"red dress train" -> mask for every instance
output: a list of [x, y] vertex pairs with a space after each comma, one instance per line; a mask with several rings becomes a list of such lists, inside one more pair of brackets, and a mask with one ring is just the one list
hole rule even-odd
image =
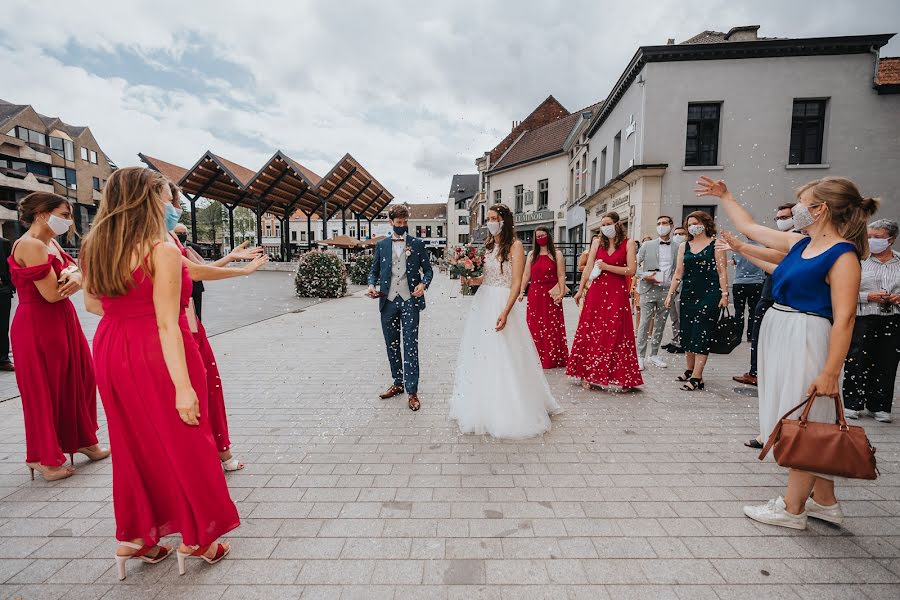
[[201, 356], [191, 335], [184, 311], [190, 297], [191, 283], [186, 267], [182, 266], [180, 327], [191, 382], [200, 402], [200, 426], [190, 426], [183, 423], [175, 407], [175, 390], [162, 353], [153, 302], [153, 284], [140, 267], [134, 272], [136, 285], [123, 297], [102, 297], [104, 316], [99, 325], [93, 344], [98, 385], [108, 420], [113, 460], [113, 495], [117, 540], [144, 538], [144, 544], [153, 545], [163, 536], [180, 532], [186, 545], [207, 545], [239, 525], [239, 516], [229, 493], [208, 418], [206, 375]]
[[566, 366], [568, 351], [562, 305], [554, 302], [548, 293], [558, 282], [556, 262], [548, 255], [540, 255], [532, 262], [527, 300], [526, 320], [544, 369], [551, 369]]
[[16, 364], [15, 374], [22, 401], [26, 438], [26, 462], [37, 463], [47, 466], [59, 466], [65, 463], [64, 455], [97, 444], [96, 384], [90, 350], [72, 302], [67, 298], [51, 304], [43, 298], [35, 283], [53, 271], [58, 278], [63, 269], [76, 263], [72, 257], [62, 251], [62, 261], [51, 253], [46, 264], [29, 267], [19, 266], [11, 255], [8, 259], [10, 274], [18, 294], [18, 305], [10, 329], [11, 345]]
[[[613, 385], [625, 387], [635, 387], [643, 384], [638, 364], [633, 321], [625, 276], [604, 271], [591, 284], [583, 301], [582, 311], [567, 365], [567, 375], [579, 378], [596, 385]], [[603, 248], [598, 249], [597, 258], [612, 266], [623, 267], [627, 266], [627, 240], [624, 240], [616, 250], [610, 254]], [[588, 265], [587, 270], [594, 266]]]

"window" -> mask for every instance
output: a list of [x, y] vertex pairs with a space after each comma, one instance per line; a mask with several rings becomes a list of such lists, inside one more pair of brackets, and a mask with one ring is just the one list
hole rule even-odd
[[591, 165], [591, 175], [590, 188], [589, 193], [593, 193], [596, 189], [597, 173], [597, 158], [594, 158]]
[[29, 137], [28, 136], [28, 131], [26, 128], [18, 127], [16, 128], [18, 136], [16, 136], [20, 139], [24, 141], [28, 141]]
[[275, 227], [275, 234], [276, 236], [280, 236], [281, 231], [280, 229], [280, 225], [276, 224]]
[[265, 230], [265, 236], [270, 237], [271, 235], [271, 227], [270, 225], [266, 225]]
[[486, 207], [482, 204], [480, 207], [480, 218], [478, 222], [479, 225], [483, 225], [485, 223], [486, 219]]
[[712, 205], [684, 205], [682, 209], [682, 222], [684, 222], [689, 214], [696, 211], [702, 211], [708, 213], [714, 220], [716, 216], [716, 206]]
[[23, 172], [27, 171], [27, 167], [26, 162], [13, 160], [9, 160], [9, 167], [14, 170], [23, 171]]
[[501, 203], [502, 199], [502, 190], [495, 190], [494, 193], [494, 203], [496, 204]]
[[416, 237], [421, 238], [422, 236], [422, 226], [416, 226], [415, 231], [415, 235]]
[[468, 225], [469, 223], [469, 219], [468, 215], [460, 215], [458, 218], [458, 225]]
[[515, 212], [520, 214], [523, 210], [524, 200], [524, 185], [516, 185], [515, 188]]
[[82, 160], [87, 161], [88, 159], [88, 149], [82, 146], [80, 149], [80, 155]]
[[314, 242], [316, 238], [315, 237], [315, 230], [311, 230], [309, 233], [309, 240], [310, 242]]
[[64, 156], [64, 140], [61, 138], [49, 136], [50, 146], [51, 150], [60, 156]]
[[459, 234], [458, 237], [458, 242], [461, 244], [468, 244], [469, 242], [469, 234]]
[[425, 237], [427, 238], [431, 238], [432, 229], [431, 226], [426, 226], [425, 229]]
[[613, 150], [612, 177], [617, 177], [620, 173], [620, 161], [621, 139], [621, 132], [618, 132], [614, 138], [613, 146]]
[[291, 241], [296, 242], [297, 240], [297, 232], [295, 231], [291, 231]]
[[459, 210], [464, 210], [467, 208], [468, 198], [462, 198], [456, 200], [456, 209]]
[[65, 185], [66, 178], [65, 169], [61, 167], [51, 167], [51, 174], [53, 178], [63, 185]]
[[688, 110], [686, 135], [685, 166], [713, 166], [718, 164], [718, 146], [720, 111], [720, 103], [689, 103]]
[[100, 178], [96, 177], [92, 177], [92, 186], [94, 190], [99, 191], [100, 191]]
[[[305, 231], [301, 231], [300, 234], [300, 240], [302, 241], [306, 241], [306, 233]], [[295, 232], [294, 232], [295, 234], [297, 233]]]
[[438, 238], [442, 238], [443, 236], [443, 226], [439, 225], [438, 224], [436, 233]]
[[90, 162], [94, 164], [98, 164], [97, 152], [90, 150], [92, 151], [89, 151], [90, 158]]
[[64, 156], [65, 160], [70, 161], [74, 161], [74, 145], [72, 141], [68, 140], [63, 140], [64, 150]]
[[548, 179], [538, 180], [538, 201], [537, 210], [547, 210], [549, 203], [549, 186]]
[[789, 153], [789, 164], [822, 164], [824, 135], [826, 100], [794, 100], [793, 107]]
[[603, 148], [600, 155], [600, 161], [599, 172], [600, 176], [599, 181], [599, 185], [602, 186], [606, 184], [607, 152], [607, 148]]
[[47, 142], [46, 135], [32, 130], [28, 130], [28, 142], [36, 144], [43, 146], [47, 146]]
[[356, 230], [354, 226], [352, 226], [350, 227], [350, 231], [349, 233], [350, 237], [355, 237], [356, 235]]

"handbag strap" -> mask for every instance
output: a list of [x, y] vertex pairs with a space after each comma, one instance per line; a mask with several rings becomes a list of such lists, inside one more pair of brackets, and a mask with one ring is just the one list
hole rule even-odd
[[[759, 455], [759, 460], [763, 460], [780, 435], [783, 421], [790, 415], [805, 405], [804, 409], [799, 419], [803, 424], [808, 420], [808, 416], [816, 396], [810, 395], [801, 403], [787, 411], [778, 421], [776, 426]], [[833, 399], [835, 403], [836, 413], [835, 425], [838, 424], [842, 430], [850, 429], [844, 416], [842, 405], [839, 393]]]

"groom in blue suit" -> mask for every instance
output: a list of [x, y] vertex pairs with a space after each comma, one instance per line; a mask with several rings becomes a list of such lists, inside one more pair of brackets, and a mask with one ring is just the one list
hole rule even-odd
[[[433, 277], [429, 254], [423, 240], [407, 235], [409, 211], [405, 205], [393, 205], [388, 212], [393, 231], [391, 236], [376, 244], [373, 264], [368, 277], [368, 296], [379, 299], [381, 323], [393, 380], [392, 384], [380, 397], [386, 400], [407, 391], [409, 409], [419, 411], [420, 403], [417, 392], [419, 376], [419, 359], [418, 346], [419, 312], [425, 309], [425, 292]], [[401, 358], [401, 332], [403, 349]]]

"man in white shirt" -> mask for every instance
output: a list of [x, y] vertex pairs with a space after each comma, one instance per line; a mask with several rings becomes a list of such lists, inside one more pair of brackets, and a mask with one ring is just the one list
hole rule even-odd
[[638, 279], [637, 290], [640, 295], [641, 316], [638, 328], [637, 343], [639, 366], [643, 371], [648, 339], [648, 331], [652, 319], [653, 325], [653, 333], [650, 351], [650, 355], [646, 360], [655, 366], [664, 368], [668, 365], [658, 354], [669, 312], [663, 304], [672, 279], [678, 251], [678, 244], [674, 243], [672, 237], [674, 223], [671, 217], [663, 215], [657, 219], [657, 231], [659, 238], [647, 242], [641, 245], [637, 257], [637, 269]]

